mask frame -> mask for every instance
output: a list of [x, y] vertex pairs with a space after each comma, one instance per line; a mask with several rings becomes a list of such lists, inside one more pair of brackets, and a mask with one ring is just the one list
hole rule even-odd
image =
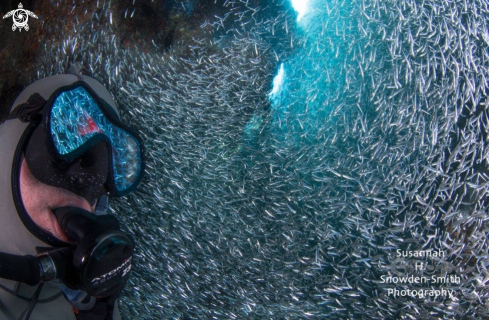
[[[67, 189], [86, 198], [98, 198], [107, 191], [113, 196], [120, 197], [134, 190], [143, 178], [145, 167], [145, 152], [144, 145], [138, 134], [119, 120], [118, 116], [110, 105], [109, 105], [95, 93], [89, 85], [82, 81], [77, 81], [70, 85], [61, 87], [55, 91], [45, 103], [41, 111], [31, 119], [36, 123], [32, 137], [26, 142], [25, 157], [31, 171], [38, 180], [46, 184]], [[135, 155], [138, 167], [136, 174], [128, 186], [121, 190], [116, 184], [116, 170], [117, 163], [115, 159], [117, 152], [114, 141], [104, 132], [96, 132], [73, 150], [66, 154], [61, 154], [55, 144], [51, 128], [52, 111], [57, 100], [66, 92], [72, 92], [79, 89], [83, 89], [95, 103], [96, 106], [106, 120], [108, 125], [131, 138], [136, 145]], [[102, 162], [97, 166], [103, 166], [103, 162], [108, 163], [108, 168], [88, 172], [88, 184], [82, 177], [80, 182], [73, 178], [69, 170], [78, 165], [81, 169], [75, 171], [83, 170], [83, 162], [90, 163], [94, 161]], [[81, 194], [84, 188], [92, 189], [85, 194]], [[98, 150], [94, 153], [94, 148]]]

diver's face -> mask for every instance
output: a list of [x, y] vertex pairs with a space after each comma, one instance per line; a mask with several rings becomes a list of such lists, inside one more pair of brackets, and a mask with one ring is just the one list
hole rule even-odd
[[40, 227], [46, 231], [49, 232], [62, 241], [69, 243], [70, 241], [61, 229], [52, 210], [59, 207], [70, 206], [78, 207], [91, 212], [94, 212], [95, 204], [92, 208], [87, 200], [65, 189], [51, 186], [44, 184], [36, 179], [32, 174], [27, 165], [27, 163], [23, 158], [21, 162], [20, 179], [20, 190], [23, 204], [27, 212], [33, 221]]

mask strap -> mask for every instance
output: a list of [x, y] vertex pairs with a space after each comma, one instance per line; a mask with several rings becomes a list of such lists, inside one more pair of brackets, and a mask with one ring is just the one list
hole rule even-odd
[[46, 101], [39, 93], [35, 93], [29, 97], [28, 101], [16, 107], [9, 115], [6, 119], [7, 120], [15, 119], [19, 119], [23, 122], [31, 122], [35, 115], [37, 115], [44, 107]]

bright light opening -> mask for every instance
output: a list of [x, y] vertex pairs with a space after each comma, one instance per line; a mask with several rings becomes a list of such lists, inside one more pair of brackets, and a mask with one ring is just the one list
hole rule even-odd
[[282, 62], [278, 74], [274, 77], [273, 84], [273, 88], [269, 95], [272, 97], [276, 95], [280, 90], [281, 87], [283, 83], [284, 77], [284, 67]]
[[300, 21], [305, 14], [306, 14], [309, 9], [309, 0], [291, 0], [293, 8], [298, 14], [297, 21]]

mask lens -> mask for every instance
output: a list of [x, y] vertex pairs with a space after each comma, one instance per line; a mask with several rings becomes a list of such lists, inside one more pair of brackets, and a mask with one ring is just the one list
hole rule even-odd
[[51, 133], [56, 148], [60, 155], [66, 155], [76, 150], [98, 132], [103, 133], [93, 118], [93, 115], [97, 116], [98, 112], [92, 113], [92, 116], [86, 111], [94, 108], [90, 106], [91, 99], [75, 89], [68, 92], [64, 92], [58, 96], [53, 105], [50, 119]]
[[137, 177], [141, 169], [141, 164], [139, 143], [133, 137], [122, 130], [118, 129], [114, 134], [113, 146], [112, 150], [114, 177], [116, 189], [122, 191], [130, 187]]
[[114, 124], [107, 118], [91, 95], [83, 88], [83, 87], [79, 87], [72, 90], [61, 93], [56, 99], [51, 110], [50, 122], [51, 134], [55, 146], [60, 155], [68, 155], [81, 147], [94, 136], [100, 134], [105, 135], [110, 141], [112, 148], [112, 160], [114, 180], [114, 184], [117, 191], [121, 192], [131, 187], [133, 183], [139, 175], [141, 170], [141, 147], [139, 141], [129, 133]]

